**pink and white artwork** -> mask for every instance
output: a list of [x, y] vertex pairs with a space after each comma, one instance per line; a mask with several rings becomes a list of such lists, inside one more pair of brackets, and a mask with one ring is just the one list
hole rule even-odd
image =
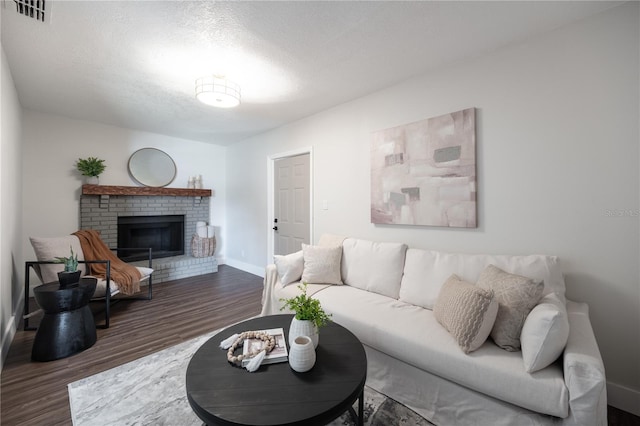
[[475, 107], [396, 127], [374, 132], [372, 136], [371, 157], [371, 221], [375, 224], [394, 224], [473, 228], [477, 227], [476, 204], [475, 116]]

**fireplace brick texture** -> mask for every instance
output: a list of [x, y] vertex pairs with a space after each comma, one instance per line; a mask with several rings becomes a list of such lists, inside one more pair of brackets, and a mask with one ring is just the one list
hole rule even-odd
[[[185, 252], [190, 251], [192, 235], [196, 233], [196, 222], [201, 221], [209, 222], [210, 197], [178, 196], [105, 195], [82, 195], [80, 201], [80, 229], [94, 229], [99, 231], [103, 240], [111, 248], [117, 247], [117, 222], [119, 216], [185, 215], [185, 220]], [[186, 255], [173, 258], [165, 258], [154, 260], [154, 283], [204, 274], [218, 271], [216, 257], [202, 258], [196, 258]], [[143, 266], [145, 262], [134, 262]]]

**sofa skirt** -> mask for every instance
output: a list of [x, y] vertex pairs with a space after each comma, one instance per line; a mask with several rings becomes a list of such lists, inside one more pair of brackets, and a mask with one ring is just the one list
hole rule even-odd
[[403, 404], [438, 426], [477, 425], [485, 424], [511, 426], [515, 424], [519, 426], [536, 425], [556, 425], [573, 424], [570, 418], [565, 419], [537, 413], [496, 399], [461, 386], [400, 361], [364, 344], [368, 362], [367, 385], [379, 392]]

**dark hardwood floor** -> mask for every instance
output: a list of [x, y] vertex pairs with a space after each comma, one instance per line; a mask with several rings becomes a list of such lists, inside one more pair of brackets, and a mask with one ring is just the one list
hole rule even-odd
[[[97, 330], [98, 340], [92, 348], [70, 357], [56, 361], [41, 363], [29, 361], [35, 332], [19, 330], [14, 338], [1, 374], [0, 425], [71, 425], [71, 419], [67, 389], [67, 384], [147, 355], [249, 317], [259, 314], [262, 289], [262, 278], [222, 264], [217, 273], [163, 283], [155, 286], [153, 300], [122, 301], [112, 306], [111, 328]], [[609, 426], [627, 426], [640, 425], [640, 418], [609, 406], [608, 414]], [[102, 316], [98, 315], [96, 321], [102, 322]], [[32, 323], [37, 325], [38, 317]]]
[[[1, 374], [0, 425], [71, 425], [71, 419], [66, 384], [117, 366], [252, 316], [259, 314], [261, 306], [262, 278], [222, 264], [217, 273], [163, 283], [154, 286], [153, 299], [120, 301], [112, 306], [110, 329], [97, 329], [98, 340], [95, 345], [86, 351], [64, 359], [42, 363], [29, 361], [35, 332], [19, 330], [14, 338]], [[103, 316], [97, 313], [96, 322], [102, 322]], [[32, 324], [37, 325], [39, 318], [35, 318]]]

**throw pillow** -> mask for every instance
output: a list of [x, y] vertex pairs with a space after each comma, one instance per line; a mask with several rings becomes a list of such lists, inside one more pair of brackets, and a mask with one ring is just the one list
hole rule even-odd
[[495, 323], [491, 332], [491, 337], [498, 346], [508, 351], [516, 351], [520, 349], [520, 336], [525, 319], [541, 297], [544, 286], [543, 281], [536, 281], [526, 277], [508, 273], [493, 265], [488, 265], [480, 275], [477, 285], [482, 288], [493, 291], [498, 302], [498, 311]]
[[434, 307], [434, 315], [436, 319], [456, 340], [461, 349], [466, 353], [474, 351], [480, 347], [487, 339], [495, 321], [498, 308], [498, 304], [491, 290], [485, 290], [460, 279], [457, 275], [453, 274], [442, 286], [437, 300]]
[[553, 363], [562, 353], [566, 345], [569, 334], [569, 326], [567, 310], [565, 305], [555, 293], [549, 293], [532, 310], [525, 320], [521, 335], [522, 353], [525, 369], [529, 374], [542, 369]]
[[[53, 261], [57, 257], [65, 257], [70, 255], [70, 247], [78, 256], [78, 260], [84, 260], [83, 252], [78, 238], [74, 235], [59, 237], [30, 237], [30, 241], [38, 261]], [[35, 269], [43, 283], [53, 282], [58, 280], [57, 273], [64, 270], [64, 265], [60, 264], [44, 264]], [[78, 269], [82, 271], [81, 275], [85, 275], [85, 268], [84, 264], [79, 264]]]
[[333, 247], [317, 246], [313, 246], [302, 244], [304, 264], [301, 282], [307, 282], [305, 283], [330, 284], [342, 285], [341, 274], [342, 246]]
[[274, 255], [274, 261], [281, 284], [283, 287], [294, 282], [299, 281], [302, 275], [304, 262], [302, 249], [300, 251], [286, 255]]

